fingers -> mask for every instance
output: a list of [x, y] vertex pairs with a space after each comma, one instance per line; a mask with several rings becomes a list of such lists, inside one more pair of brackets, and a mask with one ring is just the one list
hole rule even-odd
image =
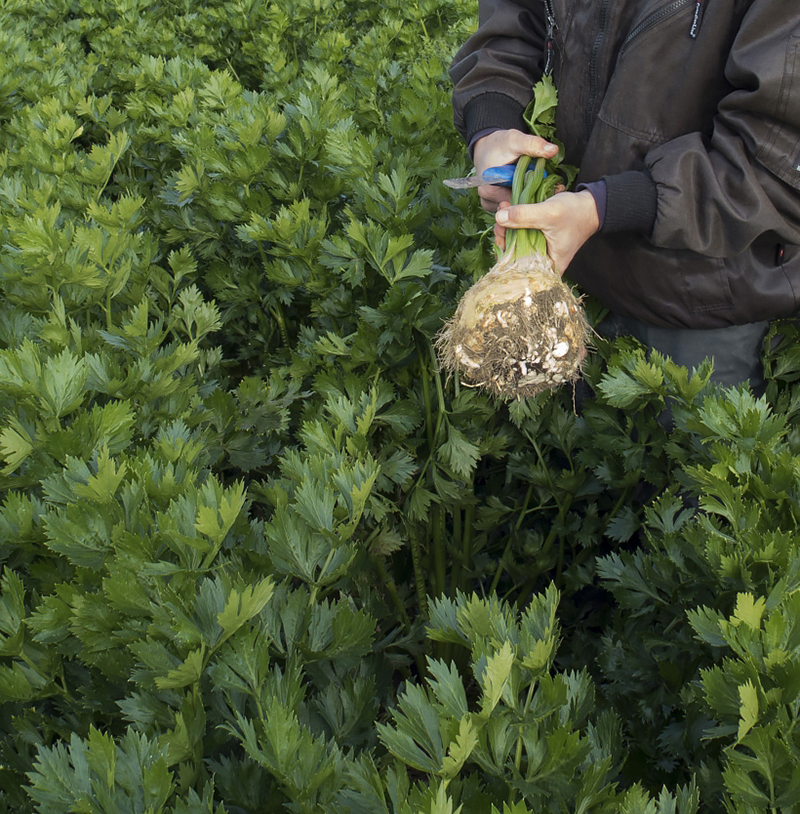
[[493, 213], [497, 211], [499, 206], [504, 203], [507, 204], [510, 200], [511, 192], [510, 188], [492, 185], [484, 185], [477, 188], [481, 204], [484, 210]]
[[555, 195], [542, 203], [512, 206], [500, 206], [496, 214], [495, 237], [505, 240], [505, 228], [538, 229], [545, 235], [549, 256], [560, 273], [564, 272], [579, 249], [600, 228], [595, 200], [589, 191], [583, 191], [578, 193], [566, 192]]
[[[495, 242], [502, 252], [506, 250], [505, 241], [506, 227], [496, 222], [493, 231]], [[498, 209], [504, 209], [510, 206], [509, 202], [505, 201], [500, 203]]]
[[558, 149], [557, 145], [553, 144], [538, 136], [524, 133], [518, 130], [498, 130], [478, 140], [473, 147], [473, 158], [476, 165], [494, 166], [504, 163], [511, 163], [522, 155], [530, 155], [534, 157], [551, 157], [557, 153]]
[[529, 155], [533, 157], [551, 157], [557, 153], [559, 147], [538, 136], [523, 133], [517, 130], [511, 130], [509, 140], [511, 149], [516, 153], [516, 157], [523, 155]]
[[555, 228], [565, 228], [571, 225], [580, 225], [583, 230], [593, 233], [599, 228], [599, 222], [596, 204], [590, 192], [585, 190], [580, 192], [559, 192], [541, 203], [501, 207], [496, 214], [496, 221], [504, 227], [517, 228], [534, 228], [544, 230]]
[[498, 130], [478, 140], [473, 147], [473, 160], [476, 170], [480, 173], [489, 167], [512, 163], [516, 161], [521, 155], [530, 155], [534, 157], [553, 157], [558, 151], [558, 147], [537, 136], [526, 134], [518, 130]]
[[506, 247], [505, 242], [505, 228], [498, 225], [495, 225], [493, 232], [494, 232], [494, 236], [495, 242], [501, 251], [505, 251]]
[[553, 196], [544, 204], [525, 204], [506, 207], [496, 213], [496, 222], [504, 227], [513, 228], [533, 228], [543, 230], [558, 222], [562, 215], [558, 200]]
[[[488, 168], [513, 163], [523, 155], [529, 155], [533, 157], [553, 157], [558, 151], [558, 147], [542, 138], [516, 130], [498, 130], [478, 140], [473, 147], [473, 159], [476, 170], [479, 174]], [[510, 200], [510, 189], [503, 187], [486, 185], [478, 188], [479, 197], [484, 210], [492, 213], [497, 211], [500, 203]]]
[[[511, 196], [511, 188], [494, 185], [484, 185], [477, 188], [482, 208], [488, 212], [493, 213], [497, 212], [501, 204], [509, 204]], [[558, 184], [554, 190], [554, 194], [566, 191], [566, 187], [562, 184]]]

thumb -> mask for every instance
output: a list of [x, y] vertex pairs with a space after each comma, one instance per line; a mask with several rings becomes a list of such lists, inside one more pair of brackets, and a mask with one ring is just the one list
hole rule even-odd
[[507, 205], [496, 212], [495, 221], [500, 225], [518, 228], [538, 228], [538, 221], [536, 217], [537, 209], [539, 205], [535, 204], [519, 205]]
[[495, 220], [497, 224], [502, 225], [508, 224], [510, 216], [509, 210], [512, 204], [506, 201], [500, 204], [498, 209], [495, 214]]
[[515, 136], [513, 140], [512, 147], [519, 155], [529, 155], [533, 157], [553, 157], [558, 151], [558, 146], [539, 136], [523, 133], [520, 131], [515, 131]]

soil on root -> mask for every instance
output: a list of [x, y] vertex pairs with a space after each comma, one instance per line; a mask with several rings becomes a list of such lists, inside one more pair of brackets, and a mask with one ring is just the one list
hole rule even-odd
[[[466, 294], [454, 317], [445, 327], [437, 341], [440, 359], [444, 368], [450, 372], [458, 372], [466, 385], [483, 388], [500, 397], [518, 399], [530, 397], [578, 378], [589, 332], [589, 327], [582, 307], [570, 289], [553, 272], [547, 272], [546, 287], [542, 288], [541, 269], [536, 267], [531, 278], [524, 279], [525, 269], [500, 269], [497, 278], [505, 288], [509, 288], [508, 271], [524, 282], [516, 297], [507, 302], [490, 301], [485, 309], [473, 301], [467, 302], [470, 292]], [[485, 293], [491, 290], [492, 281], [484, 278], [475, 285], [482, 289], [473, 297], [485, 302]]]

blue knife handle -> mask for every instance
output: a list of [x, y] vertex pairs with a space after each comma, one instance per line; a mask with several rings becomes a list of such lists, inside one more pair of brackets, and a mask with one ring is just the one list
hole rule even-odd
[[484, 182], [491, 184], [503, 186], [511, 186], [516, 166], [515, 164], [508, 164], [500, 166], [492, 167], [485, 170], [482, 176]]
[[[512, 186], [513, 177], [516, 169], [516, 164], [507, 164], [486, 169], [482, 174], [482, 178], [485, 183], [502, 186]], [[545, 170], [544, 177], [547, 177], [547, 173]], [[527, 171], [532, 171], [533, 167]]]

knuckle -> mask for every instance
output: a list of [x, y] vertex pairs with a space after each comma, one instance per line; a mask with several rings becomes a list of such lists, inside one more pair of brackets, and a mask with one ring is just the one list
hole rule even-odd
[[501, 198], [501, 190], [494, 186], [490, 185], [483, 185], [478, 187], [478, 193], [481, 199], [498, 202]]
[[513, 150], [518, 153], [523, 154], [527, 153], [530, 148], [532, 136], [521, 131], [515, 129], [510, 131], [510, 144]]
[[530, 135], [529, 138], [530, 152], [538, 154], [543, 152], [544, 148], [547, 143], [546, 140], [539, 136]]
[[538, 228], [541, 220], [541, 213], [536, 204], [523, 204], [515, 207], [512, 216], [517, 223], [533, 228]]
[[565, 212], [565, 208], [563, 199], [559, 199], [557, 196], [553, 196], [548, 202], [547, 211], [550, 220], [555, 222], [562, 218]]

